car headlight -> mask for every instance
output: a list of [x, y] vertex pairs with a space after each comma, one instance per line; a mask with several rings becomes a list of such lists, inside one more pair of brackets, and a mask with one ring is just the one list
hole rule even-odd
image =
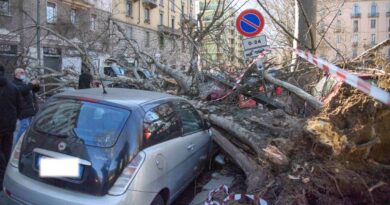
[[11, 155], [10, 162], [9, 162], [13, 167], [18, 168], [18, 167], [20, 156], [22, 143], [25, 135], [25, 133], [23, 133], [22, 136], [21, 136], [16, 144], [14, 149]]

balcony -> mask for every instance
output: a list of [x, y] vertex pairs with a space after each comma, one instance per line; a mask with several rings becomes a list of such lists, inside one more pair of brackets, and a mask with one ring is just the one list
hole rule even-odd
[[132, 0], [133, 2], [137, 2], [139, 0]]
[[75, 8], [90, 8], [95, 4], [90, 0], [63, 0], [63, 2], [71, 5]]
[[352, 42], [352, 46], [355, 47], [357, 47], [358, 46], [358, 42]]
[[386, 17], [390, 17], [390, 11], [389, 11], [387, 12], [386, 13]]
[[153, 9], [157, 7], [158, 3], [157, 5], [157, 0], [142, 0], [142, 3], [145, 8]]
[[344, 31], [343, 30], [340, 26], [339, 28], [335, 28], [334, 32], [336, 33], [340, 33]]
[[162, 34], [168, 35], [179, 36], [181, 35], [181, 31], [177, 29], [174, 29], [174, 28], [163, 25], [159, 25], [158, 28], [158, 32]]
[[379, 17], [379, 12], [370, 12], [368, 15], [369, 18]]
[[360, 18], [361, 17], [361, 13], [351, 13], [351, 18]]

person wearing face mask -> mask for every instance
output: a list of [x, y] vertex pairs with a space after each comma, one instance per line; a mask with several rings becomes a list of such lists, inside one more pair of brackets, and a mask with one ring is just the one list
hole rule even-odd
[[[8, 162], [11, 153], [13, 140], [13, 133], [16, 127], [16, 123], [19, 116], [21, 112], [21, 97], [16, 87], [10, 82], [6, 79], [5, 74], [5, 70], [3, 66], [0, 66], [0, 148], [1, 152], [4, 156], [6, 162]], [[0, 168], [0, 187], [2, 184], [1, 182], [3, 177], [2, 175], [5, 170], [5, 166]]]
[[21, 112], [18, 123], [18, 128], [15, 136], [13, 142], [14, 146], [20, 137], [28, 127], [32, 121], [32, 117], [37, 113], [38, 109], [35, 98], [35, 93], [40, 90], [40, 82], [37, 80], [33, 80], [30, 82], [26, 75], [25, 69], [20, 68], [15, 69], [15, 74], [13, 83], [18, 89], [21, 96]]

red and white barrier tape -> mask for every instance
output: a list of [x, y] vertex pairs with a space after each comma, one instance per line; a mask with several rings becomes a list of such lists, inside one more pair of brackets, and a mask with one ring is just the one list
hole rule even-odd
[[[245, 197], [254, 201], [256, 201], [259, 203], [256, 205], [268, 205], [268, 203], [263, 199], [262, 199], [256, 195], [246, 194], [229, 194], [229, 190], [227, 186], [226, 185], [222, 185], [217, 188], [209, 192], [208, 197], [205, 202], [204, 205], [224, 205], [225, 202], [232, 201], [238, 201]], [[219, 192], [223, 192], [222, 191], [228, 196], [222, 201], [224, 202], [221, 203], [217, 201], [213, 200], [213, 195]]]
[[269, 53], [273, 50], [277, 49], [281, 49], [288, 50], [294, 52], [299, 56], [323, 70], [325, 72], [336, 78], [337, 80], [345, 82], [355, 88], [367, 94], [377, 100], [389, 106], [390, 106], [390, 93], [384, 90], [370, 84], [365, 81], [357, 76], [350, 73], [342, 69], [337, 66], [330, 63], [312, 54], [307, 51], [303, 51], [301, 50], [288, 47], [278, 47], [274, 48], [267, 49], [261, 53], [259, 55], [254, 61], [254, 62], [263, 58]]

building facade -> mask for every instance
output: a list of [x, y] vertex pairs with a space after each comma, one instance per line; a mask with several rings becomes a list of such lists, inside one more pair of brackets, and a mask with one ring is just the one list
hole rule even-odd
[[[319, 48], [318, 53], [321, 56], [333, 61], [341, 59], [340, 53], [345, 59], [352, 59], [356, 57], [366, 50], [385, 40], [390, 38], [390, 0], [347, 0], [339, 12], [336, 10], [330, 12], [323, 10], [319, 13], [320, 17], [326, 19], [320, 23], [319, 31], [325, 32], [328, 25], [333, 21], [332, 25], [326, 33], [326, 37], [332, 46], [339, 51], [339, 55], [335, 50], [325, 43], [323, 42]], [[390, 46], [386, 46], [380, 50], [384, 59], [385, 58], [390, 59]], [[339, 5], [342, 1], [338, 1]], [[319, 40], [322, 37], [318, 37]]]
[[[208, 68], [219, 67], [231, 71], [240, 66], [243, 58], [242, 38], [236, 30], [235, 25], [236, 17], [234, 8], [228, 8], [224, 15], [223, 19], [224, 21], [223, 26], [219, 29], [214, 30], [211, 34], [206, 37], [202, 46], [201, 55], [201, 60], [202, 68]], [[202, 17], [202, 22], [205, 27], [211, 22], [214, 15], [218, 6], [218, 0], [211, 0]], [[199, 4], [199, 12], [203, 12], [204, 4], [203, 0]]]
[[[113, 0], [113, 17], [126, 32], [128, 38], [135, 41], [140, 48], [151, 56], [156, 58], [162, 62], [175, 68], [188, 69], [190, 61], [190, 55], [192, 46], [182, 33], [181, 26], [184, 24], [195, 26], [197, 23], [194, 10], [195, 0]], [[113, 43], [112, 53], [115, 54], [125, 53], [126, 57], [134, 60], [135, 55], [124, 40], [120, 41], [122, 37], [120, 33], [116, 33], [117, 37], [116, 43]]]
[[115, 28], [113, 21], [118, 22], [126, 32], [127, 37], [135, 41], [141, 50], [173, 67], [185, 69], [189, 67], [191, 46], [182, 34], [180, 26], [184, 24], [196, 26], [194, 0], [154, 0], [27, 0], [0, 0], [0, 64], [6, 66], [7, 74], [11, 79], [13, 71], [16, 67], [33, 68], [38, 68], [37, 37], [37, 10], [40, 15], [40, 47], [41, 65], [58, 71], [67, 68], [71, 68], [81, 72], [82, 56], [74, 44], [87, 53], [95, 67], [95, 73], [101, 72], [107, 58], [125, 57], [137, 61], [136, 56], [119, 31]]
[[40, 17], [40, 46], [41, 66], [47, 67], [58, 71], [71, 67], [77, 71], [81, 71], [81, 54], [73, 47], [76, 45], [84, 50], [91, 58], [97, 69], [103, 64], [104, 59], [108, 57], [109, 43], [107, 40], [109, 36], [107, 20], [111, 13], [111, 0], [39, 0], [40, 5], [38, 9], [38, 0], [25, 1], [21, 0], [0, 0], [0, 63], [6, 67], [7, 73], [11, 78], [13, 70], [17, 67], [32, 68], [38, 68], [37, 29], [37, 11], [39, 11]]

